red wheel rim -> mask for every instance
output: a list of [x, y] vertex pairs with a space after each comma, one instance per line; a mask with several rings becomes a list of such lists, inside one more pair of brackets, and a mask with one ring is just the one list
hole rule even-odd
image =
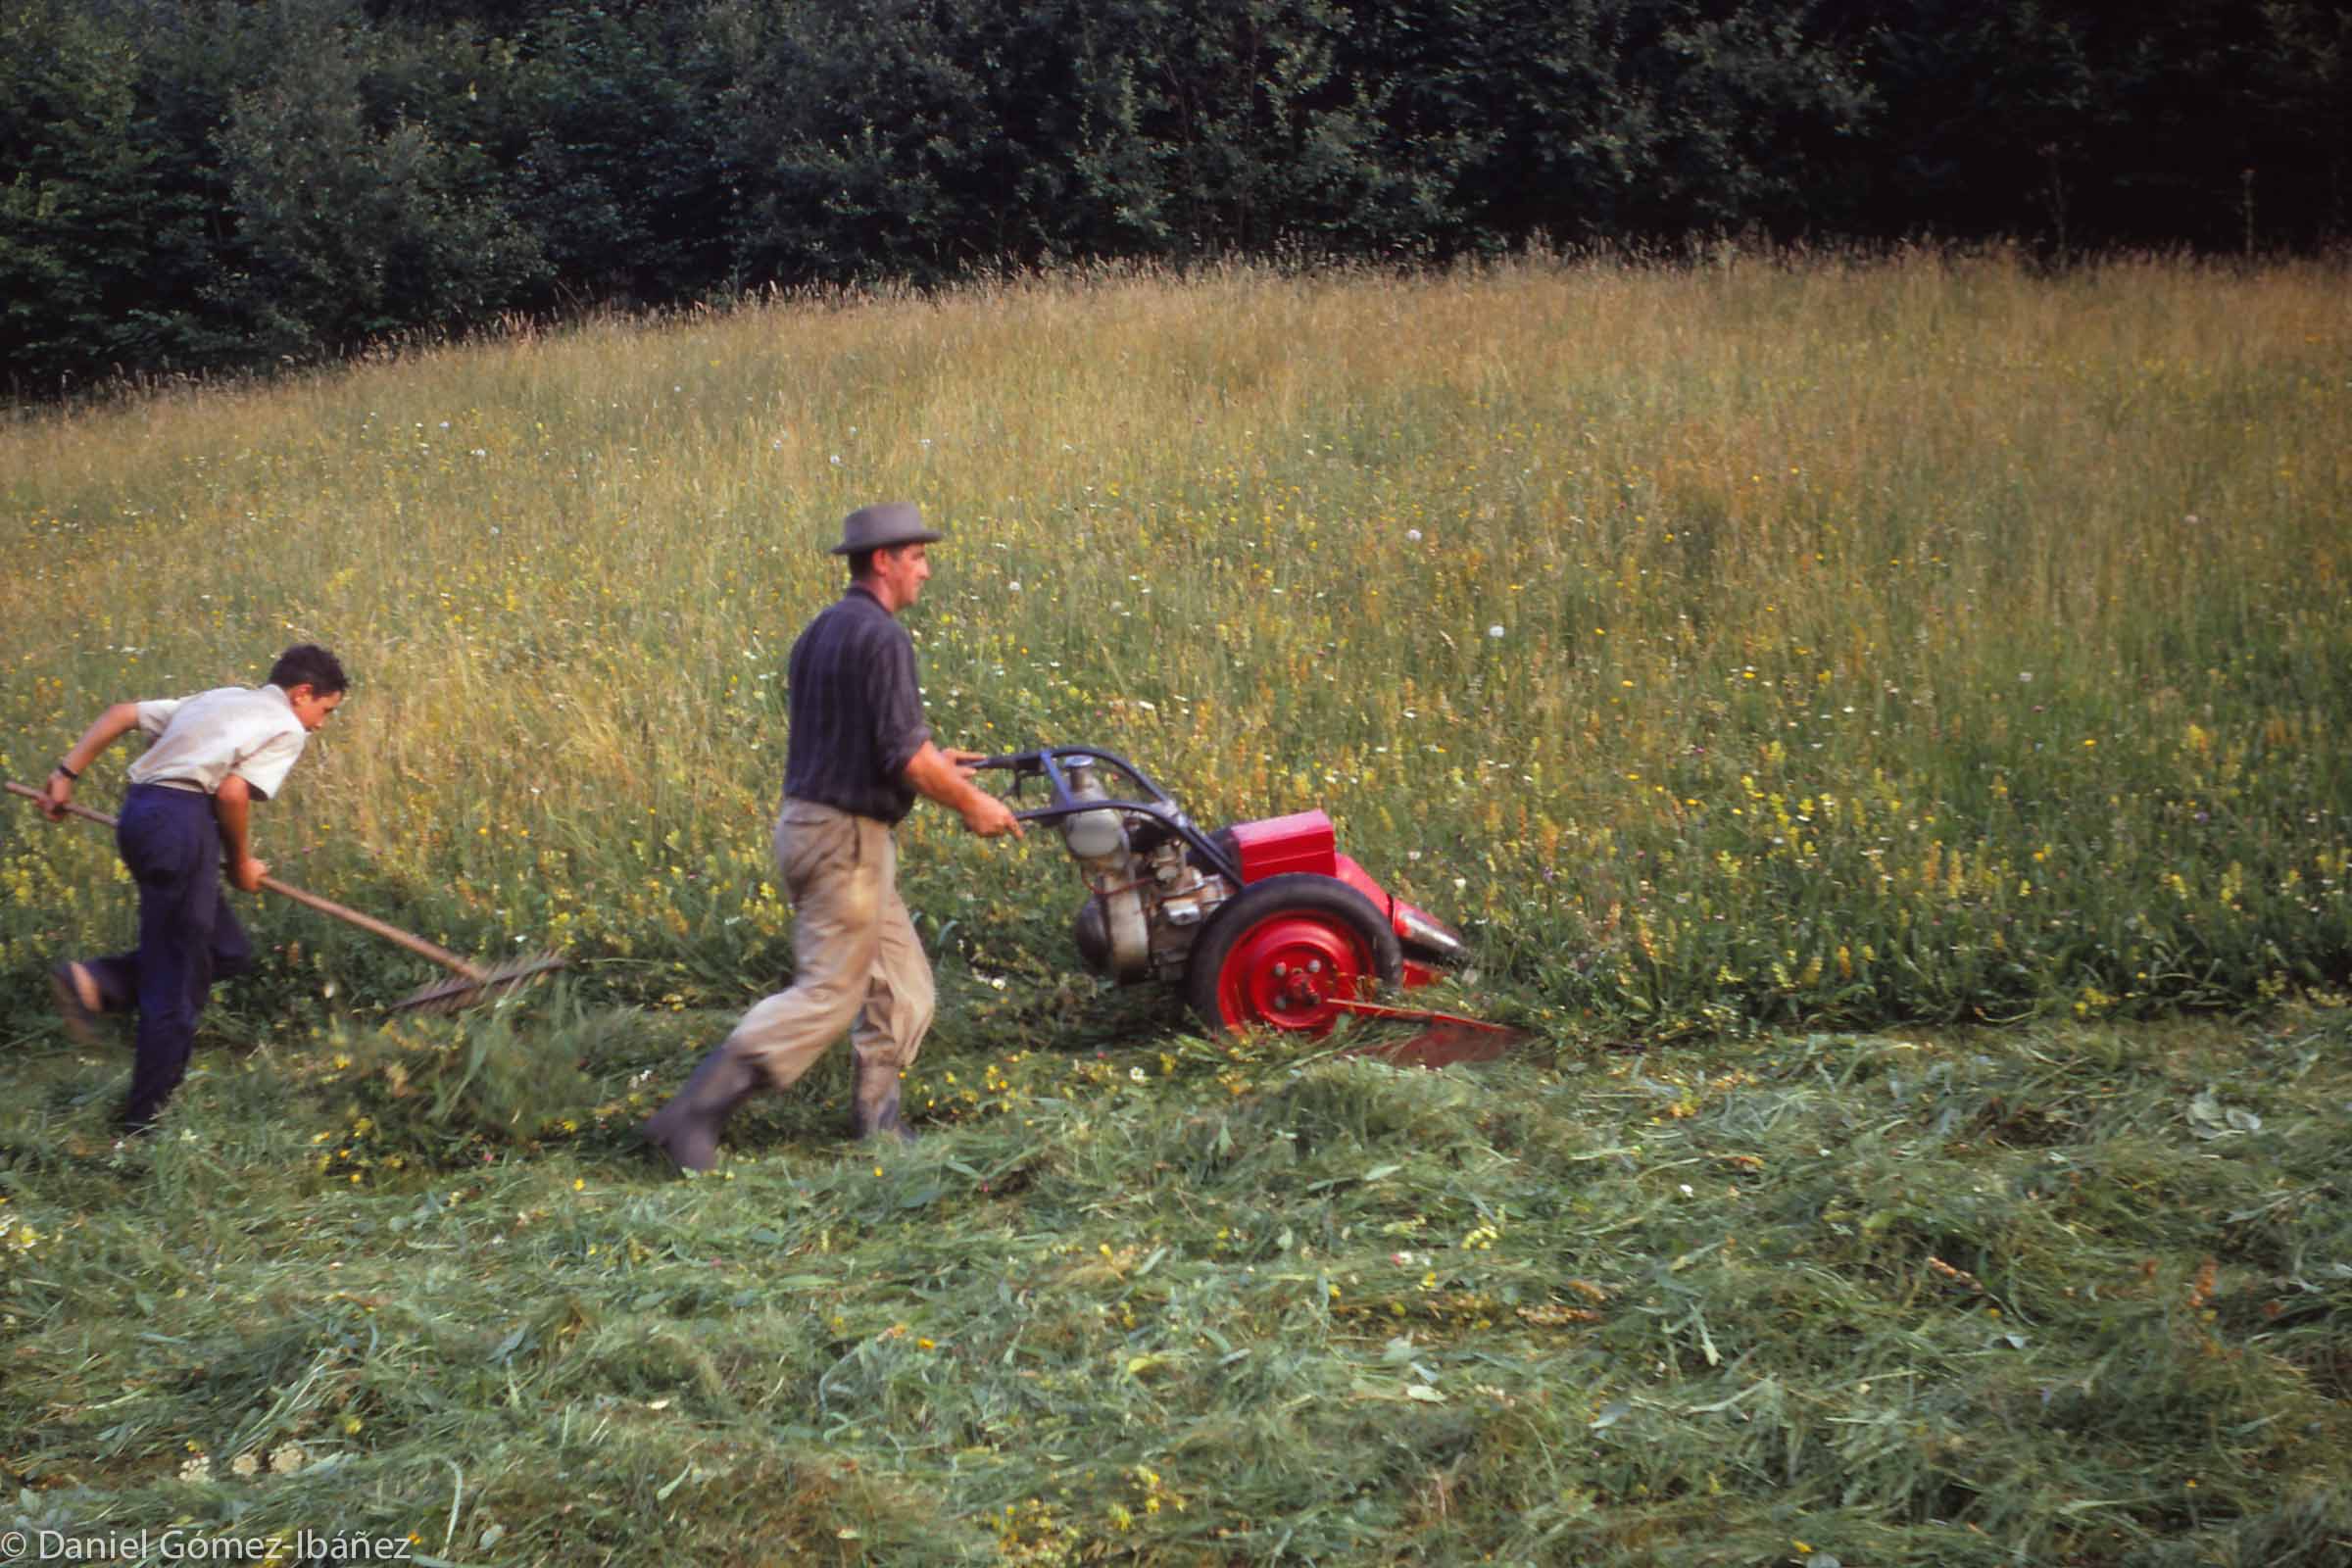
[[1341, 1013], [1328, 1000], [1358, 998], [1373, 960], [1358, 938], [1347, 928], [1310, 914], [1286, 914], [1263, 920], [1246, 933], [1227, 956], [1217, 975], [1218, 1008], [1228, 1026], [1261, 1025], [1317, 1035], [1328, 1032]]

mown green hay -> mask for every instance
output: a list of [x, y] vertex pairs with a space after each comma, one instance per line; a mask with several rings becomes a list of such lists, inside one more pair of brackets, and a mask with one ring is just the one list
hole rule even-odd
[[[827, 1130], [748, 1122], [714, 1177], [667, 1179], [609, 1128], [522, 1152], [453, 1142], [354, 1185], [299, 1161], [220, 1160], [215, 1135], [287, 1106], [286, 1081], [259, 1071], [209, 1076], [176, 1132], [146, 1148], [74, 1151], [71, 1131], [19, 1133], [10, 1152], [6, 1421], [29, 1517], [413, 1529], [451, 1561], [1079, 1561], [1985, 1562], [2330, 1564], [2345, 1561], [2346, 1072], [2336, 1014], [2275, 1025], [1788, 1038], [1737, 1057], [1701, 1048], [1525, 1059], [1435, 1074], [1344, 1057], [1301, 1065], [1184, 1040], [1099, 1056], [1039, 1053], [998, 1072], [1006, 1108], [936, 1124], [913, 1151], [844, 1151]], [[608, 1095], [635, 1072], [629, 1032], [607, 1028], [580, 1070]], [[342, 1086], [322, 1075], [291, 1093], [331, 1104]]]

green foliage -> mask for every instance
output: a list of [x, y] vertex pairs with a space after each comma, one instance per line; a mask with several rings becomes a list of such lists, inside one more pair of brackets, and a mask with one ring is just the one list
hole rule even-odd
[[1538, 233], [1564, 240], [1612, 242], [1758, 226], [1789, 233], [1809, 223], [1852, 221], [1839, 208], [1838, 145], [1865, 129], [1877, 107], [1873, 87], [1810, 26], [1813, 7], [1707, 7], [1628, 0], [1581, 0], [1565, 5], [1494, 0], [1472, 8], [1399, 3], [1369, 10], [1349, 41], [1353, 74], [1394, 83], [1388, 114], [1395, 145], [1423, 160], [1444, 194], [1438, 207], [1487, 245], [1512, 245]]
[[1383, 189], [1392, 182], [1359, 101], [1370, 90], [1334, 79], [1338, 12], [1315, 3], [1204, 6], [1137, 0], [1111, 5], [969, 0], [939, 6], [881, 1], [846, 8], [786, 7], [773, 28], [740, 27], [747, 51], [728, 98], [733, 131], [723, 153], [751, 189], [738, 253], [748, 275], [792, 280], [879, 274], [937, 279], [1003, 263], [1033, 264], [1077, 258], [1259, 251], [1300, 239], [1343, 250], [1396, 231]]
[[467, 81], [468, 98], [496, 94], [495, 122], [478, 138], [497, 151], [514, 221], [537, 240], [555, 285], [566, 293], [595, 300], [666, 302], [717, 289], [732, 279], [736, 189], [718, 150], [726, 134], [715, 102], [724, 82], [717, 39], [686, 14], [662, 7], [605, 8], [552, 6], [483, 59], [482, 88]]
[[0, 10], [0, 353], [14, 378], [30, 388], [51, 392], [111, 371], [156, 365], [172, 357], [180, 324], [154, 292], [156, 278], [148, 257], [159, 229], [168, 231], [173, 198], [163, 178], [157, 129], [138, 94], [140, 61], [126, 37], [78, 8], [48, 0], [31, 0]]
[[952, 7], [888, 3], [839, 10], [785, 9], [778, 27], [753, 33], [727, 157], [762, 192], [747, 209], [743, 264], [754, 276], [946, 275], [994, 262], [1131, 255], [1382, 255], [1521, 241], [1533, 231], [1596, 238], [1793, 220], [1808, 148], [1868, 113], [1869, 92], [1801, 33], [1800, 18], [1737, 11], [1718, 18], [1642, 5], [1340, 8], [1311, 0], [1261, 0], [1240, 7], [1136, 0], [1114, 6], [967, 0]]
[[1234, 251], [1254, 255], [1362, 256], [1428, 242], [1441, 213], [1442, 172], [1419, 167], [1388, 120], [1397, 88], [1386, 70], [1365, 71], [1351, 49], [1356, 23], [1350, 9], [1317, 0], [1262, 0], [1243, 6], [1189, 3], [1158, 7], [1142, 19], [1148, 28], [1133, 71], [1157, 88], [1144, 97], [1144, 125], [1156, 168], [1155, 207], [1163, 213], [1178, 255]]
[[983, 240], [990, 230], [1008, 240], [1018, 220], [996, 176], [1028, 150], [1007, 143], [982, 62], [956, 47], [969, 41], [960, 29], [983, 8], [868, 0], [837, 8], [779, 6], [734, 92], [726, 157], [750, 181], [739, 247], [749, 275], [796, 281], [872, 275], [937, 278], [1016, 247]]
[[480, 150], [450, 145], [399, 105], [374, 115], [367, 101], [368, 36], [341, 24], [350, 8], [340, 0], [286, 0], [253, 24], [273, 68], [237, 93], [218, 138], [235, 236], [222, 258], [226, 273], [210, 290], [212, 299], [271, 358], [313, 359], [323, 350], [405, 329], [483, 319], [535, 279], [540, 263], [535, 240], [503, 208]]
[[1931, 0], [1891, 8], [1860, 7], [1840, 28], [1886, 110], [1857, 156], [1875, 204], [1913, 207], [1907, 227], [1948, 234], [2034, 234], [2058, 254], [2129, 243], [2249, 252], [2342, 238], [2347, 217], [2346, 20], [2340, 7], [2303, 0], [2241, 8], [2183, 0], [2128, 9], [2059, 2], [1988, 7]]
[[932, 283], [1012, 268], [1120, 259], [1421, 260], [1500, 253], [1544, 240], [1630, 248], [1729, 235], [2030, 239], [2063, 259], [2133, 244], [2246, 252], [2326, 244], [2346, 225], [2347, 22], [2322, 0], [2278, 0], [2249, 13], [2190, 0], [2126, 11], [2071, 3], [1760, 5], [1750, 0], [1396, 0], [1346, 6], [1327, 0], [699, 0], [691, 6], [448, 0], [128, 0], [96, 9], [34, 0], [11, 9], [0, 179], [11, 221], [0, 254], [12, 374], [37, 394], [106, 376], [308, 361], [387, 337], [464, 329], [508, 313], [710, 302], [765, 287], [888, 278]]

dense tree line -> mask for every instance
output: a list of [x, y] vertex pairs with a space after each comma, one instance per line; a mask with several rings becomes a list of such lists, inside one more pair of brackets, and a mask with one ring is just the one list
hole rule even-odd
[[2120, 246], [2274, 250], [2336, 243], [2352, 215], [2352, 11], [2324, 0], [0, 0], [0, 352], [19, 390], [46, 393], [123, 371], [200, 370], [313, 358], [380, 335], [600, 302], [661, 306], [773, 284], [955, 276], [974, 268], [1234, 254], [1419, 261], [1552, 243], [1657, 244], [1727, 232], [1824, 241], [2014, 238], [2059, 256]]

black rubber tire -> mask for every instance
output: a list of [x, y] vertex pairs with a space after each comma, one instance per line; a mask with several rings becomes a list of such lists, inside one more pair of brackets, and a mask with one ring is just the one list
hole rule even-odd
[[1271, 876], [1249, 886], [1218, 910], [1193, 946], [1185, 981], [1187, 1004], [1211, 1035], [1253, 1025], [1320, 1034], [1328, 1030], [1335, 1018], [1315, 1015], [1315, 1008], [1296, 1009], [1289, 1015], [1251, 1003], [1249, 969], [1255, 947], [1259, 960], [1271, 956], [1285, 931], [1327, 944], [1345, 940], [1355, 980], [1372, 979], [1384, 988], [1396, 985], [1402, 973], [1402, 950], [1393, 928], [1366, 895], [1335, 878], [1306, 872]]

